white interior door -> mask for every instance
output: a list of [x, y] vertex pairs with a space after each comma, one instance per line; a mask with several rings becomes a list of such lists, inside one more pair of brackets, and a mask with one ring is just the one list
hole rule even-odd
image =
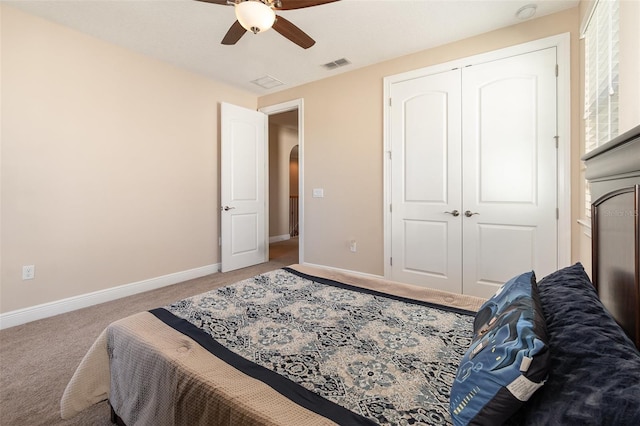
[[266, 210], [267, 164], [265, 156], [267, 141], [267, 117], [264, 113], [225, 103], [221, 103], [221, 271], [225, 272], [268, 261], [268, 243]]
[[528, 270], [535, 270], [537, 276], [541, 277], [557, 269], [557, 188], [556, 51], [555, 47], [472, 66], [462, 69], [463, 122], [463, 210], [472, 216], [463, 215], [463, 293], [485, 297], [491, 296], [501, 284], [513, 276]]
[[461, 293], [461, 268], [461, 171], [460, 70], [454, 70], [395, 83], [391, 87], [391, 115], [390, 119], [392, 192], [391, 217], [392, 258], [389, 279]]

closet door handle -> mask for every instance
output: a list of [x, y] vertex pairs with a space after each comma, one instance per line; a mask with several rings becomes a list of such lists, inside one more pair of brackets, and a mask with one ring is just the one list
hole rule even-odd
[[450, 214], [455, 217], [459, 216], [460, 214], [461, 213], [457, 210], [454, 210], [450, 212], [448, 211], [446, 211], [443, 213]]
[[235, 209], [235, 207], [223, 206], [225, 207], [221, 207], [221, 210], [228, 211], [232, 209]]
[[464, 211], [466, 212], [464, 213], [466, 217], [470, 217], [474, 215], [479, 215], [479, 213], [475, 212], [471, 212], [470, 210], [466, 210], [468, 211]]

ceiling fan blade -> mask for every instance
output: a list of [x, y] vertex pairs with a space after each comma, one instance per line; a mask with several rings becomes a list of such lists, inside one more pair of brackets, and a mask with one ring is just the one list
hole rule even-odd
[[274, 7], [275, 10], [290, 10], [303, 8], [321, 5], [337, 1], [340, 0], [280, 0], [281, 6], [279, 7]]
[[221, 43], [225, 45], [233, 45], [246, 33], [246, 29], [242, 27], [242, 25], [236, 20], [234, 24], [230, 27], [228, 31], [225, 35]]
[[195, 0], [197, 1], [209, 3], [223, 5], [228, 5], [228, 4], [227, 0]]
[[305, 49], [307, 49], [315, 44], [314, 40], [299, 28], [289, 21], [284, 18], [280, 16], [276, 16], [276, 19], [274, 23], [272, 28], [279, 33], [294, 43]]

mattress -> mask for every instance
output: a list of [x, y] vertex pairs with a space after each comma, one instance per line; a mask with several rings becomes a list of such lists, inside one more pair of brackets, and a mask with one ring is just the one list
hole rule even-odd
[[[435, 356], [454, 366], [453, 374], [442, 374], [443, 368], [417, 368], [409, 361], [431, 351], [421, 336], [426, 325], [415, 324], [407, 326], [407, 319], [401, 319], [406, 328], [417, 330], [417, 335], [411, 335], [412, 353], [393, 343], [389, 332], [375, 329], [374, 334], [388, 338], [370, 345], [377, 350], [373, 356], [359, 349], [330, 347], [329, 355], [317, 355], [327, 363], [317, 368], [323, 372], [310, 379], [307, 375], [297, 383], [296, 373], [275, 381], [264, 378], [278, 369], [273, 357], [290, 362], [313, 343], [304, 344], [291, 355], [286, 350], [292, 343], [285, 341], [275, 342], [274, 349], [245, 344], [227, 347], [238, 363], [211, 349], [209, 344], [171, 324], [176, 322], [207, 330], [210, 339], [215, 327], [203, 327], [198, 322], [203, 314], [191, 308], [212, 295], [198, 295], [149, 312], [142, 312], [111, 324], [98, 338], [81, 363], [66, 389], [61, 402], [62, 418], [69, 418], [94, 403], [107, 399], [126, 425], [145, 424], [229, 424], [318, 425], [342, 423], [347, 419], [354, 424], [394, 423], [404, 420], [449, 424], [447, 381], [452, 381], [457, 363], [470, 342], [463, 335], [471, 327], [461, 327], [460, 334], [451, 330], [439, 340], [453, 341], [454, 346], [442, 345]], [[293, 265], [287, 273], [313, 283], [313, 291], [329, 291], [334, 294], [340, 289], [365, 299], [365, 304], [386, 308], [396, 302], [408, 303], [409, 307], [422, 307], [467, 315], [470, 322], [484, 299], [300, 265]], [[394, 400], [395, 390], [386, 389], [384, 374], [378, 374], [378, 382], [342, 377], [336, 364], [338, 357], [353, 366], [388, 362], [398, 373], [407, 377], [404, 391], [409, 393]], [[318, 295], [311, 295], [309, 307], [301, 308], [297, 300], [279, 313], [297, 310], [313, 314], [314, 307], [322, 306]], [[264, 308], [250, 300], [241, 309], [254, 309], [256, 322], [268, 328], [269, 315], [264, 316]], [[361, 310], [336, 303], [338, 315], [346, 315], [357, 322], [363, 320]], [[422, 375], [425, 383], [442, 383], [429, 390], [417, 381], [415, 375]], [[320, 334], [317, 330], [299, 334], [293, 341]], [[424, 402], [424, 408], [413, 406], [402, 407], [411, 399]], [[323, 383], [317, 381], [335, 377], [342, 387]], [[320, 318], [312, 318], [312, 327], [333, 327], [320, 322]], [[358, 334], [374, 326], [362, 322]], [[255, 280], [266, 279], [253, 277], [254, 282], [238, 284], [255, 288]], [[337, 316], [338, 324], [345, 324], [345, 317]], [[224, 293], [221, 289], [212, 289], [213, 295]], [[361, 337], [359, 342], [370, 342], [370, 338]], [[384, 361], [385, 350], [392, 361]], [[308, 324], [297, 328], [307, 331]], [[275, 271], [267, 279], [283, 272]], [[283, 301], [271, 302], [283, 307]], [[371, 366], [369, 374], [377, 374]], [[310, 289], [299, 290], [307, 295]], [[199, 322], [211, 324], [211, 319]]]

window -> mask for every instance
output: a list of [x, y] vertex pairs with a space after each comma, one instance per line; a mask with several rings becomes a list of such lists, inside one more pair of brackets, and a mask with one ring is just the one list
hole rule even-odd
[[[619, 35], [619, 0], [597, 0], [583, 32], [585, 55], [585, 85], [584, 90], [585, 96], [584, 115], [585, 137], [585, 152], [589, 152], [618, 135]], [[591, 213], [591, 197], [588, 182], [585, 194], [585, 216], [590, 219]]]

